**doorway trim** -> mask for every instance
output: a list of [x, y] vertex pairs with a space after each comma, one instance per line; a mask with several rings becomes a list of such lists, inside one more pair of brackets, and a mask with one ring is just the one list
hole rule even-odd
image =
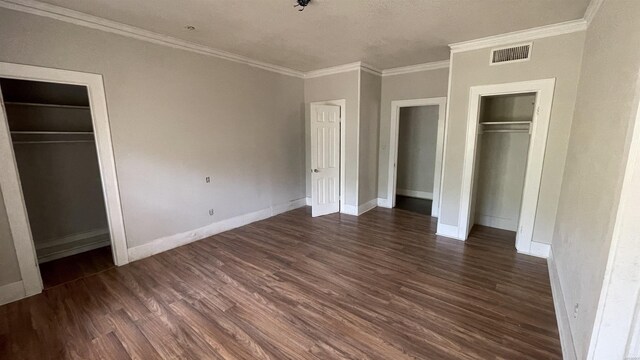
[[470, 221], [473, 183], [476, 158], [478, 121], [480, 113], [481, 97], [488, 96], [529, 93], [536, 93], [535, 109], [531, 129], [531, 138], [529, 147], [518, 230], [516, 238], [516, 249], [521, 253], [530, 253], [532, 249], [533, 233], [541, 182], [544, 159], [556, 78], [547, 79], [499, 84], [476, 86], [470, 87], [469, 108], [467, 121], [466, 144], [464, 158], [462, 178], [462, 189], [458, 226], [459, 238], [466, 241], [471, 229]]
[[[88, 93], [96, 146], [110, 234], [114, 263], [120, 266], [128, 263], [127, 245], [111, 135], [102, 75], [18, 64], [0, 62], [0, 77], [8, 78], [86, 86]], [[0, 172], [0, 184], [22, 279], [24, 290], [24, 296], [30, 296], [41, 292], [43, 287], [20, 180], [3, 101], [0, 113], [0, 167], [7, 170]]]
[[[332, 105], [340, 107], [340, 172], [339, 178], [340, 176], [339, 211], [341, 213], [345, 212], [345, 201], [346, 181], [345, 176], [346, 154], [346, 99], [341, 99], [337, 100], [331, 100], [312, 102], [309, 103], [309, 118], [308, 125], [311, 126], [313, 107], [320, 105]], [[309, 140], [309, 160], [311, 160], [312, 149]], [[312, 171], [311, 166], [311, 162], [309, 162], [309, 171], [307, 174], [311, 179], [310, 171]], [[307, 202], [309, 206], [312, 202], [311, 199], [313, 195], [312, 192]]]
[[427, 98], [391, 101], [391, 117], [389, 147], [388, 181], [387, 196], [387, 205], [391, 208], [395, 207], [396, 190], [397, 180], [397, 164], [399, 140], [399, 131], [400, 109], [406, 107], [433, 106], [438, 106], [438, 119], [436, 151], [436, 157], [434, 173], [434, 182], [431, 217], [439, 217], [440, 211], [440, 202], [443, 156], [446, 106], [447, 101], [447, 97], [436, 97], [434, 98]]

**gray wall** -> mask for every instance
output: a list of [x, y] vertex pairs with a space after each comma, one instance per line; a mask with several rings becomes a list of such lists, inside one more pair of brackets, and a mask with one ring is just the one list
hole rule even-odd
[[[112, 133], [116, 167], [119, 180], [128, 247], [141, 245], [162, 237], [191, 230], [225, 219], [263, 209], [304, 197], [304, 149], [303, 80], [219, 59], [161, 46], [50, 19], [0, 8], [0, 61], [90, 72], [103, 75]], [[205, 176], [212, 176], [212, 184], [204, 184]], [[210, 208], [216, 209], [214, 217], [207, 214]]]
[[346, 138], [345, 163], [346, 167], [345, 181], [346, 185], [345, 204], [357, 207], [358, 187], [358, 170], [357, 166], [358, 158], [358, 146], [357, 148], [359, 114], [360, 110], [359, 91], [360, 69], [343, 73], [308, 79], [304, 80], [305, 125], [306, 161], [305, 171], [306, 181], [306, 196], [311, 198], [310, 125], [310, 103], [331, 100], [346, 100]]
[[419, 106], [400, 108], [398, 142], [397, 177], [395, 188], [399, 189], [433, 193], [437, 140], [437, 135], [439, 111], [438, 106]]
[[442, 201], [440, 223], [457, 227], [460, 208], [462, 174], [465, 145], [470, 86], [505, 83], [550, 78], [556, 78], [556, 83], [538, 205], [535, 222], [533, 240], [542, 243], [550, 243], [552, 239], [569, 135], [585, 36], [585, 32], [577, 32], [533, 41], [532, 57], [530, 61], [496, 66], [489, 66], [490, 48], [457, 53], [452, 54], [452, 80], [449, 101], [450, 112], [447, 121], [443, 172]]
[[447, 97], [449, 68], [417, 72], [413, 73], [389, 76], [382, 77], [381, 101], [380, 116], [380, 125], [378, 177], [378, 197], [386, 199], [388, 187], [390, 126], [391, 122], [391, 102], [397, 100], [404, 100], [424, 98], [443, 97]]
[[362, 205], [372, 200], [377, 199], [378, 173], [378, 148], [380, 113], [381, 77], [361, 70], [360, 99], [360, 130], [359, 147], [360, 151], [359, 155], [360, 159], [359, 164], [359, 192], [358, 205]]
[[0, 286], [19, 281], [21, 280], [21, 276], [18, 263], [12, 236], [8, 221], [6, 210], [4, 203], [4, 199], [1, 190], [0, 192]]
[[577, 318], [569, 317], [572, 335], [578, 358], [586, 358], [603, 281], [627, 158], [632, 130], [640, 96], [638, 89], [640, 68], [640, 30], [637, 25], [640, 14], [640, 2], [633, 0], [605, 1], [588, 30], [575, 110], [552, 247], [568, 314], [573, 314], [574, 304], [580, 304]]

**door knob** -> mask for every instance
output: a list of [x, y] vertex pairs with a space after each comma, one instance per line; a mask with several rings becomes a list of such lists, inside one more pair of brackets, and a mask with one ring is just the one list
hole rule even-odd
[[315, 173], [319, 173], [319, 171], [320, 170], [316, 169], [311, 170]]

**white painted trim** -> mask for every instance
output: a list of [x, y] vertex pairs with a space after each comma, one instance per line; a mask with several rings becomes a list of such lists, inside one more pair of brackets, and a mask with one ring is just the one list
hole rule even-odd
[[518, 253], [537, 257], [544, 258], [548, 258], [551, 250], [551, 245], [537, 242], [531, 242], [531, 244], [530, 248], [528, 252], [524, 252], [518, 251]]
[[602, 4], [604, 3], [604, 0], [591, 0], [590, 4], [586, 10], [584, 17], [584, 19], [587, 23], [587, 26], [589, 26], [595, 17]]
[[[346, 99], [341, 99], [339, 100], [331, 100], [315, 102], [310, 103], [310, 122], [313, 112], [311, 109], [312, 106], [321, 105], [334, 105], [340, 107], [340, 201], [340, 213], [345, 206], [346, 180], [345, 170], [346, 172], [346, 123], [347, 119], [346, 114]], [[309, 196], [307, 206], [312, 206], [313, 202], [311, 197]], [[310, 172], [306, 172], [307, 176], [309, 176]]]
[[205, 238], [262, 220], [272, 217], [287, 211], [306, 206], [306, 200], [303, 198], [284, 204], [275, 205], [268, 208], [216, 222], [197, 229], [160, 238], [145, 244], [133, 247], [128, 250], [130, 260], [135, 261], [179, 247]]
[[25, 290], [23, 285], [23, 281], [19, 281], [11, 283], [0, 286], [0, 306], [11, 302], [19, 300], [26, 297]]
[[357, 215], [359, 216], [377, 207], [378, 199], [376, 198], [377, 199], [373, 199], [363, 204], [358, 207], [358, 211]]
[[487, 215], [483, 214], [475, 214], [475, 224], [510, 231], [517, 231], [517, 219], [508, 219], [496, 216]]
[[397, 162], [399, 141], [399, 131], [400, 109], [404, 107], [427, 106], [439, 106], [437, 138], [436, 143], [436, 158], [434, 172], [434, 178], [433, 199], [431, 212], [433, 217], [439, 217], [440, 211], [440, 201], [441, 185], [445, 130], [445, 118], [447, 102], [447, 98], [443, 97], [429, 98], [405, 100], [397, 100], [391, 102], [391, 111], [389, 147], [389, 157], [387, 181], [387, 197], [391, 202], [391, 207], [395, 207], [395, 201], [397, 181], [397, 170], [396, 166]]
[[570, 326], [569, 316], [565, 302], [560, 279], [553, 255], [552, 249], [549, 249], [549, 255], [547, 261], [554, 306], [557, 322], [563, 356], [563, 360], [577, 360], [574, 343]]
[[356, 162], [355, 166], [356, 174], [355, 198], [355, 202], [356, 216], [357, 214], [357, 208], [359, 204], [359, 187], [360, 169], [359, 165], [360, 161], [360, 127], [362, 95], [361, 96], [362, 78], [362, 71], [358, 71], [357, 84], [357, 99], [358, 99], [356, 119]]
[[353, 205], [349, 205], [345, 204], [343, 208], [342, 207], [340, 213], [343, 214], [357, 216], [358, 214], [358, 207], [357, 207]]
[[37, 250], [56, 246], [60, 245], [79, 241], [94, 237], [103, 236], [109, 234], [107, 227], [103, 229], [97, 229], [80, 233], [73, 234], [62, 237], [61, 238], [51, 239], [44, 242], [41, 242], [35, 246]]
[[306, 197], [306, 206], [312, 206], [312, 198], [310, 197]]
[[378, 207], [391, 208], [392, 208], [391, 203], [388, 199], [383, 198], [379, 198], [378, 197], [377, 202]]
[[[443, 134], [442, 156], [441, 157], [442, 160], [441, 173], [439, 181], [440, 186], [439, 187], [440, 193], [437, 201], [433, 201], [438, 204], [438, 211], [437, 216], [438, 220], [437, 224], [437, 228], [440, 228], [440, 226], [446, 227], [451, 226], [441, 223], [441, 214], [443, 202], [442, 190], [444, 182], [444, 170], [442, 170], [446, 168], [446, 160], [448, 137], [448, 130], [450, 111], [450, 101], [447, 101]], [[449, 63], [450, 61], [448, 76], [448, 83], [447, 98], [450, 99], [452, 90], [453, 61], [453, 54], [450, 54]]]
[[420, 64], [408, 66], [394, 68], [382, 70], [382, 76], [392, 76], [397, 75], [408, 74], [418, 72], [449, 68], [450, 62], [449, 60], [442, 60], [444, 61], [439, 61]]
[[104, 247], [110, 245], [110, 239], [107, 237], [103, 237], [101, 238], [97, 238], [95, 241], [77, 246], [63, 250], [54, 252], [43, 256], [39, 256], [38, 260], [40, 264], [66, 257], [82, 253], [88, 251]]
[[360, 62], [360, 68], [361, 70], [376, 76], [382, 76], [382, 70], [380, 70], [376, 68], [369, 64], [362, 62]]
[[454, 53], [481, 49], [491, 47], [496, 47], [516, 43], [527, 42], [538, 39], [566, 34], [587, 30], [587, 20], [580, 19], [523, 30], [491, 36], [472, 40], [450, 44], [451, 52]]
[[280, 66], [267, 63], [239, 55], [205, 46], [147, 30], [61, 7], [33, 0], [0, 0], [0, 7], [59, 20], [69, 23], [115, 34], [160, 45], [214, 57], [285, 75], [303, 78], [305, 73], [299, 71]]
[[459, 234], [458, 227], [438, 222], [436, 235], [453, 239], [458, 240], [464, 241], [466, 239], [459, 238]]
[[477, 144], [478, 120], [481, 97], [486, 96], [525, 93], [536, 93], [536, 109], [531, 127], [531, 137], [528, 154], [526, 174], [516, 242], [516, 249], [522, 253], [530, 253], [539, 193], [553, 98], [555, 86], [555, 79], [538, 80], [489, 85], [475, 86], [470, 88], [462, 182], [459, 217], [458, 222], [459, 238], [466, 239], [471, 228], [471, 207]]
[[419, 191], [415, 190], [403, 189], [396, 189], [396, 194], [400, 195], [405, 196], [422, 199], [433, 200], [433, 193], [431, 192]]
[[[108, 115], [102, 75], [0, 62], [0, 77], [70, 84], [86, 86], [88, 91], [98, 159], [110, 233], [115, 264], [120, 266], [128, 263], [127, 246], [122, 210]], [[41, 292], [42, 284], [37, 264], [37, 260], [21, 186], [5, 113], [0, 110], [0, 168], [7, 170], [0, 172], [0, 184], [3, 194], [25, 290], [27, 296]]]

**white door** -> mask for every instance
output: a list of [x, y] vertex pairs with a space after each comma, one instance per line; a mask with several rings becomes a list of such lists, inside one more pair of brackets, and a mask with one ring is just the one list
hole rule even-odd
[[312, 184], [312, 216], [314, 217], [339, 212], [340, 182], [340, 107], [333, 105], [317, 105], [311, 104], [311, 162]]

